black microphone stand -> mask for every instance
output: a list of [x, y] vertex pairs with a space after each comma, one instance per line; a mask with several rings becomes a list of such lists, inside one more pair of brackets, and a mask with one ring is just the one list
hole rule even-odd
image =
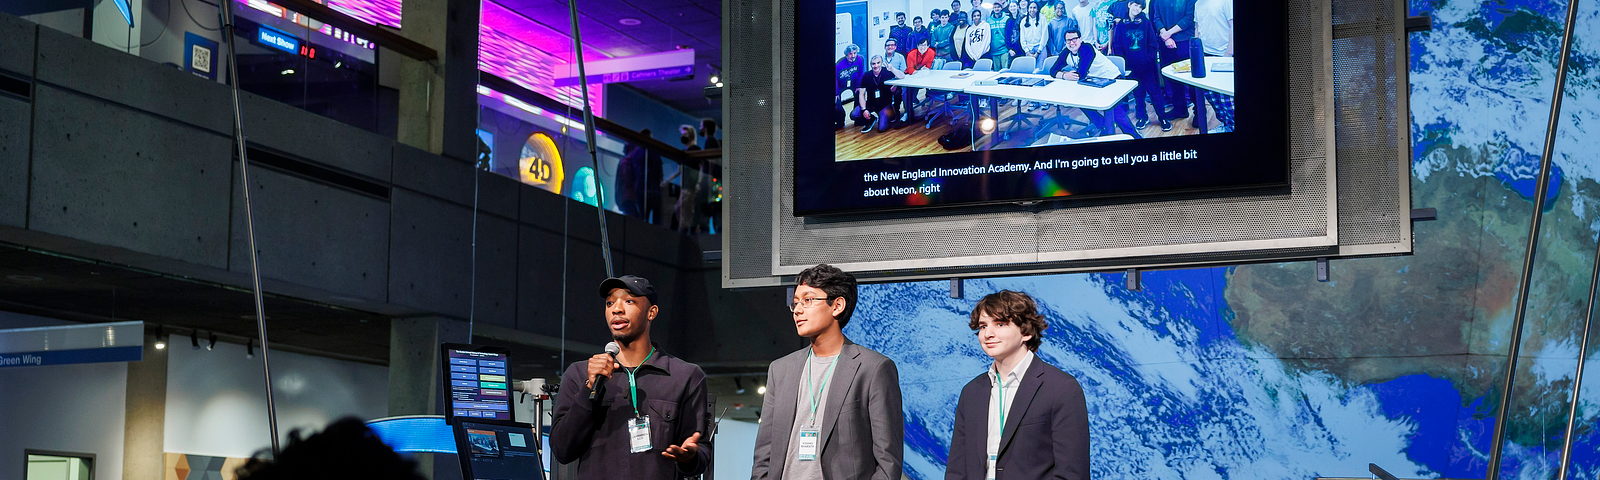
[[[541, 456], [539, 463], [539, 478], [542, 480], [547, 479], [544, 465], [548, 460], [543, 457], [543, 446], [546, 442], [547, 434], [544, 429], [544, 421], [543, 402], [546, 400], [553, 400], [555, 395], [559, 390], [559, 384], [552, 384], [547, 382], [540, 386], [542, 394], [535, 397], [535, 415], [533, 425], [537, 436], [536, 440], [539, 444], [538, 450]], [[556, 469], [553, 463], [550, 469], [553, 473]]]

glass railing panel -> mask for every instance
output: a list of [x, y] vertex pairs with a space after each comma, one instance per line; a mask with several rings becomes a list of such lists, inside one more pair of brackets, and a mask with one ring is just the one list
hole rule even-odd
[[716, 233], [713, 224], [722, 210], [720, 151], [683, 152], [651, 138], [645, 133], [629, 130], [597, 118], [595, 158], [589, 157], [581, 112], [561, 105], [552, 99], [521, 90], [526, 99], [480, 85], [480, 126], [478, 134], [489, 154], [484, 168], [545, 190], [684, 233], [705, 234]]
[[[363, 129], [391, 137], [395, 136], [398, 85], [381, 85], [377, 43], [270, 2], [259, 0], [231, 0], [236, 25], [238, 73], [241, 89]], [[107, 0], [90, 7], [73, 6], [79, 2], [42, 2], [0, 3], [0, 11], [127, 53], [222, 83], [228, 82], [229, 57], [223, 41], [218, 5], [192, 0], [149, 2], [134, 0]], [[334, 0], [329, 6], [339, 13], [354, 15], [359, 21], [395, 27], [399, 26], [399, 0]]]

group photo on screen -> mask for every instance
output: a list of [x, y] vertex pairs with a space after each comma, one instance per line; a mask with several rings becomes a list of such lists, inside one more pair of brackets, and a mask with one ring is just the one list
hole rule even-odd
[[483, 456], [496, 457], [500, 456], [500, 449], [496, 432], [488, 430], [468, 429], [467, 434], [468, 440], [471, 445], [473, 455], [478, 456]]
[[1234, 132], [1234, 0], [837, 0], [835, 18], [834, 158], [835, 162]]

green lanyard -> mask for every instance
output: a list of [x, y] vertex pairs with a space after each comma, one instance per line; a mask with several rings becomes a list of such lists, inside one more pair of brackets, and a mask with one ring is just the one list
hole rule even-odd
[[653, 346], [651, 351], [643, 361], [637, 366], [631, 369], [624, 366], [623, 368], [628, 375], [630, 385], [632, 405], [635, 411], [637, 417], [641, 416], [638, 407], [638, 400], [637, 387], [635, 373], [641, 367], [652, 358], [656, 350]]
[[[814, 392], [811, 396], [811, 409], [809, 421], [811, 426], [815, 426], [815, 416], [819, 403], [821, 392], [825, 390], [832, 373], [838, 362], [837, 357], [834, 362], [830, 364], [821, 384]], [[814, 356], [814, 351], [808, 350], [808, 358], [806, 368], [807, 390], [812, 391], [811, 384], [812, 386], [811, 378], [809, 374]]]
[[1003, 395], [1005, 386], [1004, 377], [999, 374], [998, 365], [996, 365], [995, 375], [1000, 388], [997, 389], [997, 404], [999, 411], [999, 418], [1001, 426], [1001, 434], [1003, 435], [1006, 418], [1006, 406]]

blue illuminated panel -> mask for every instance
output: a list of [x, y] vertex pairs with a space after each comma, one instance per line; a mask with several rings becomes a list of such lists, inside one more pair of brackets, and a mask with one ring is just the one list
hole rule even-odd
[[448, 358], [451, 404], [451, 416], [458, 418], [477, 418], [507, 420], [511, 419], [508, 385], [510, 381], [506, 367], [507, 355], [503, 354], [462, 350], [448, 350]]
[[257, 40], [260, 44], [296, 55], [300, 55], [300, 40], [289, 34], [263, 25], [259, 27]]
[[443, 417], [437, 416], [413, 416], [380, 419], [369, 422], [368, 426], [375, 432], [379, 439], [397, 452], [457, 453], [455, 441], [452, 430]]

